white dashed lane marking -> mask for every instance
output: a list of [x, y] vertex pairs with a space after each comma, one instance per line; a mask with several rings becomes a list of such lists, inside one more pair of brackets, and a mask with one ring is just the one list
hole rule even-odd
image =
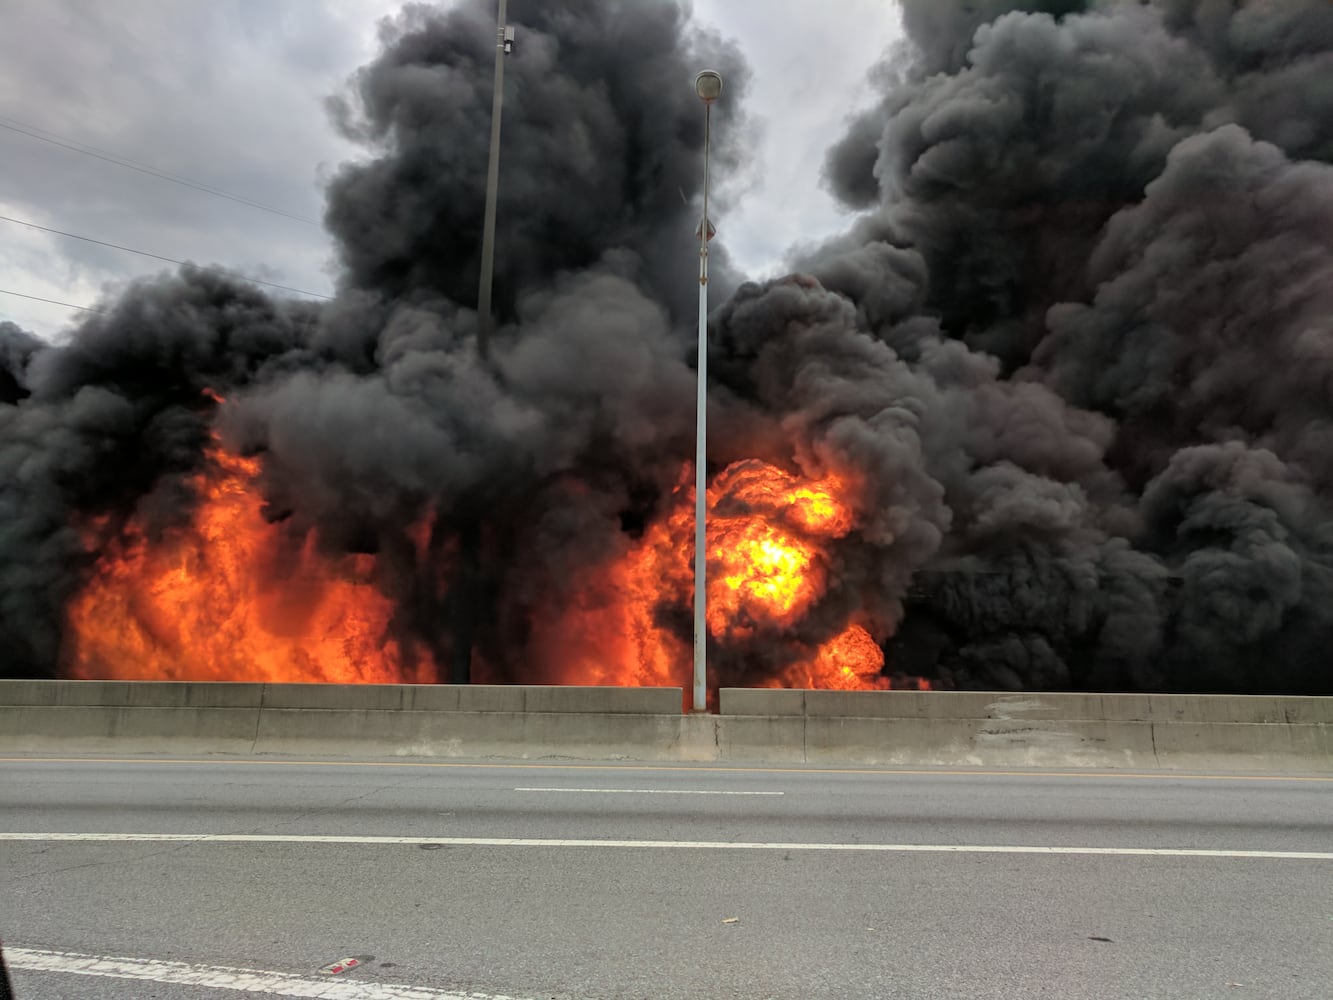
[[782, 791], [751, 791], [705, 790], [650, 789], [614, 788], [531, 787], [516, 787], [514, 792], [540, 793], [609, 794], [666, 795], [735, 796], [782, 796], [786, 793]]

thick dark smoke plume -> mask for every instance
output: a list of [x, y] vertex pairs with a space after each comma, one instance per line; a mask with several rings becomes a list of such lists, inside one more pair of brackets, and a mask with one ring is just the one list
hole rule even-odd
[[1333, 317], [1333, 113], [1333, 6], [1319, 0], [944, 4], [903, 0], [910, 58], [880, 68], [883, 102], [855, 120], [828, 160], [828, 180], [845, 202], [868, 210], [855, 232], [808, 265], [827, 284], [862, 304], [863, 324], [957, 402], [926, 410], [951, 452], [927, 457], [954, 519], [940, 550], [917, 575], [893, 650], [966, 685], [1333, 691], [1324, 652], [1330, 636], [1329, 434]]
[[[523, 37], [506, 65], [503, 166], [497, 214], [496, 288], [502, 313], [516, 319], [519, 296], [562, 272], [586, 270], [614, 251], [656, 301], [687, 309], [694, 305], [692, 234], [699, 208], [694, 201], [701, 183], [703, 125], [699, 102], [690, 86], [693, 66], [716, 65], [727, 71], [728, 108], [743, 108], [747, 71], [733, 47], [690, 27], [686, 11], [672, 3], [624, 0], [515, 4]], [[355, 75], [350, 95], [329, 102], [337, 125], [350, 138], [387, 148], [388, 156], [342, 170], [330, 187], [326, 221], [339, 242], [347, 288], [365, 289], [392, 301], [475, 303], [490, 126], [495, 23], [494, 4], [466, 3], [450, 14], [414, 4], [381, 28], [382, 55]], [[735, 175], [746, 134], [733, 113], [712, 146], [719, 173]]]
[[[888, 668], [963, 687], [1333, 693], [1333, 528], [1333, 10], [1326, 0], [902, 1], [907, 38], [875, 72], [883, 97], [854, 118], [826, 162], [830, 189], [861, 214], [850, 232], [800, 260], [794, 277], [744, 285], [722, 261], [710, 346], [712, 464], [757, 457], [814, 477], [834, 470], [855, 480], [856, 530], [836, 543], [830, 592], [798, 630], [716, 653], [722, 684], [755, 682], [783, 664], [793, 644], [827, 640], [858, 607], [887, 639]], [[570, 582], [618, 557], [661, 511], [692, 450], [694, 361], [690, 327], [702, 125], [692, 72], [713, 64], [728, 78], [714, 155], [743, 170], [745, 69], [732, 46], [702, 31], [670, 0], [511, 3], [520, 49], [508, 62], [497, 266], [498, 334], [491, 366], [478, 363], [472, 341], [490, 100], [491, 4], [409, 8], [383, 28], [383, 52], [331, 106], [337, 125], [373, 154], [332, 180], [326, 217], [345, 267], [337, 300], [324, 307], [273, 301], [245, 285], [195, 270], [134, 286], [59, 348], [41, 349], [13, 325], [0, 325], [0, 646], [4, 673], [49, 675], [59, 668], [62, 609], [89, 565], [88, 514], [109, 534], [134, 513], [165, 532], [189, 510], [189, 478], [218, 419], [230, 446], [262, 455], [269, 516], [337, 551], [376, 551], [387, 564], [401, 629], [447, 660], [456, 616], [439, 568], [457, 563], [460, 525], [480, 526], [473, 593], [478, 651], [496, 678], [538, 682], [558, 676], [559, 657], [530, 626]], [[405, 527], [434, 515], [424, 558]], [[688, 608], [661, 607], [660, 620], [689, 634]]]
[[14, 405], [29, 395], [24, 376], [29, 361], [41, 345], [41, 341], [10, 322], [0, 322], [0, 403]]

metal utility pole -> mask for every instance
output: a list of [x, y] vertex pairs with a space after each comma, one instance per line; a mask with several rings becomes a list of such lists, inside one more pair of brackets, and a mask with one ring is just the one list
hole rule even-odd
[[492, 329], [492, 312], [491, 308], [495, 231], [498, 193], [498, 177], [503, 95], [504, 56], [512, 51], [515, 35], [514, 29], [506, 24], [507, 0], [498, 0], [491, 131], [478, 302], [478, 352], [483, 361], [489, 357], [489, 342]]
[[715, 233], [708, 214], [710, 133], [712, 104], [722, 92], [722, 79], [716, 71], [706, 70], [696, 75], [695, 88], [705, 107], [703, 214], [699, 228], [699, 290], [696, 435], [694, 603], [693, 682], [693, 711], [704, 712], [707, 708], [707, 679], [706, 656], [707, 632], [706, 607], [706, 428], [708, 243]]
[[[507, 0], [498, 0], [491, 129], [478, 301], [478, 327], [477, 350], [483, 363], [489, 359], [491, 334], [493, 326], [491, 305], [497, 206], [504, 67], [505, 56], [513, 50], [515, 30], [506, 24]], [[476, 592], [481, 583], [480, 555], [481, 527], [477, 515], [467, 513], [459, 526], [458, 569], [455, 577], [452, 604], [453, 641], [449, 667], [449, 683], [464, 684], [471, 682], [471, 665], [478, 604]]]

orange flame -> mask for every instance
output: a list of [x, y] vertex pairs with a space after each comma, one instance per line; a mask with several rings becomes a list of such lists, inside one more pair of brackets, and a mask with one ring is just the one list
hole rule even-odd
[[[826, 594], [830, 571], [827, 546], [852, 530], [855, 515], [843, 497], [849, 485], [836, 475], [808, 482], [763, 462], [745, 461], [726, 468], [708, 489], [708, 566], [706, 623], [710, 637], [722, 645], [743, 649], [752, 638], [787, 634]], [[531, 625], [542, 638], [534, 656], [548, 678], [564, 683], [691, 686], [691, 648], [686, 640], [693, 588], [692, 555], [694, 498], [688, 466], [663, 518], [650, 525], [640, 541], [572, 590], [558, 607], [541, 608]], [[848, 689], [888, 689], [890, 679], [880, 676], [885, 660], [879, 645], [862, 624], [848, 621], [842, 631], [814, 649], [788, 638], [783, 644], [788, 659], [766, 683], [770, 686]]]
[[64, 674], [77, 678], [355, 683], [424, 682], [435, 679], [430, 658], [414, 649], [405, 651], [390, 633], [393, 605], [375, 586], [375, 557], [355, 554], [332, 560], [318, 552], [314, 533], [295, 539], [263, 518], [256, 483], [260, 461], [228, 454], [215, 441], [207, 453], [205, 467], [191, 478], [200, 501], [188, 525], [151, 542], [144, 526], [134, 519], [103, 551], [87, 584], [68, 606]]
[[888, 690], [891, 686], [890, 679], [880, 675], [885, 662], [883, 652], [868, 631], [858, 624], [851, 624], [843, 631], [819, 647], [813, 656], [790, 667], [770, 686], [811, 689], [854, 690]]
[[817, 543], [845, 535], [853, 523], [850, 512], [835, 495], [840, 484], [831, 478], [805, 485], [775, 467], [760, 462], [742, 462], [726, 469], [709, 489], [708, 546], [710, 569], [707, 622], [710, 633], [716, 637], [741, 638], [751, 633], [756, 625], [790, 625], [800, 618], [824, 592], [827, 572]]
[[[88, 582], [69, 604], [63, 663], [65, 676], [94, 678], [315, 682], [430, 682], [437, 676], [429, 654], [393, 630], [394, 604], [377, 586], [377, 560], [371, 555], [329, 556], [319, 550], [315, 533], [297, 534], [262, 517], [259, 460], [228, 454], [215, 440], [191, 485], [200, 499], [188, 524], [156, 538], [135, 518], [103, 548]], [[761, 462], [747, 460], [724, 469], [708, 489], [708, 631], [713, 644], [734, 662], [743, 662], [771, 686], [841, 689], [887, 689], [883, 651], [862, 622], [851, 620], [818, 647], [801, 641], [802, 625], [829, 590], [831, 546], [855, 527], [846, 480], [834, 474], [812, 481]], [[525, 669], [534, 680], [561, 683], [691, 687], [690, 613], [692, 589], [693, 495], [687, 467], [663, 514], [598, 568], [530, 612], [533, 647], [525, 652]], [[426, 559], [429, 522], [410, 532], [419, 558]], [[108, 530], [105, 518], [88, 522], [91, 535]], [[754, 662], [760, 647], [777, 661]]]

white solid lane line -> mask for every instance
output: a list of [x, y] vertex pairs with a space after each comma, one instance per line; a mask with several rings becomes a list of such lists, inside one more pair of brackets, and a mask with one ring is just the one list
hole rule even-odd
[[787, 842], [745, 842], [457, 837], [244, 834], [101, 833], [26, 833], [0, 833], [0, 841], [57, 842], [178, 842], [201, 843], [269, 843], [398, 846], [432, 845], [519, 848], [626, 848], [680, 850], [764, 850], [838, 852], [1047, 855], [1151, 857], [1186, 857], [1244, 859], [1333, 861], [1333, 852], [1217, 849], [1018, 845], [955, 845]]
[[319, 1000], [518, 1000], [511, 997], [492, 994], [450, 992], [421, 987], [378, 983], [361, 980], [312, 979], [278, 972], [122, 957], [98, 956], [67, 952], [5, 947], [4, 956], [11, 969], [29, 972], [61, 973], [266, 994], [270, 996], [312, 998]]
[[402, 768], [459, 770], [503, 770], [657, 772], [732, 773], [804, 776], [833, 774], [872, 777], [959, 777], [972, 779], [1000, 777], [1039, 780], [1053, 779], [1138, 780], [1172, 783], [1186, 781], [1220, 782], [1333, 783], [1333, 775], [1311, 774], [1150, 772], [1086, 769], [1068, 771], [969, 768], [801, 767], [723, 765], [705, 766], [686, 764], [507, 763], [475, 761], [404, 760], [322, 760], [255, 758], [219, 759], [215, 758], [97, 757], [0, 756], [0, 764], [35, 765], [59, 764], [94, 765], [245, 767], [281, 768], [300, 767], [335, 768]]
[[666, 795], [741, 796], [784, 796], [784, 791], [748, 791], [702, 790], [650, 789], [615, 788], [526, 787], [515, 787], [514, 792], [555, 792], [589, 794], [643, 794]]

